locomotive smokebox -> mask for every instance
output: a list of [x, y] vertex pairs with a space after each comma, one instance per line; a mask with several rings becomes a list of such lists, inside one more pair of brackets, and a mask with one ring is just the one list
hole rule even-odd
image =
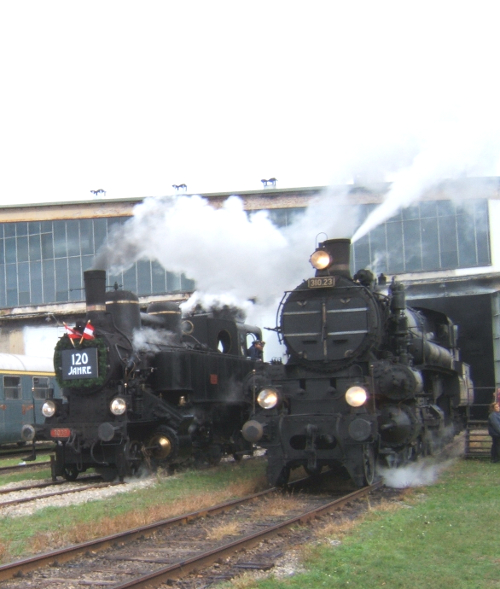
[[310, 260], [312, 265], [317, 269], [316, 276], [341, 275], [351, 279], [350, 268], [350, 249], [351, 243], [350, 239], [331, 239], [320, 243], [317, 249], [312, 255]]
[[101, 314], [106, 311], [106, 272], [103, 270], [89, 270], [84, 272], [84, 278], [86, 297], [86, 309], [88, 317], [91, 321], [96, 314]]

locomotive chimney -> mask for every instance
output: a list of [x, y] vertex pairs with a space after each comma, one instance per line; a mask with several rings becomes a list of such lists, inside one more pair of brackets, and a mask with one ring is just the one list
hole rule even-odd
[[96, 314], [100, 314], [106, 311], [106, 271], [102, 270], [89, 270], [84, 272], [84, 278], [86, 297], [86, 308], [88, 319], [92, 319]]
[[315, 253], [320, 252], [325, 252], [329, 255], [330, 261], [329, 265], [323, 269], [317, 269], [316, 276], [340, 275], [351, 279], [350, 268], [350, 249], [351, 243], [350, 239], [331, 239], [320, 243]]

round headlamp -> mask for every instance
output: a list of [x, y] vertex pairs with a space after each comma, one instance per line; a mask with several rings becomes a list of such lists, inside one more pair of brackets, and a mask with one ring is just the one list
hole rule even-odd
[[127, 409], [127, 405], [125, 400], [123, 398], [117, 397], [112, 400], [110, 404], [110, 411], [115, 415], [123, 415]]
[[266, 388], [261, 390], [257, 397], [257, 402], [261, 408], [266, 409], [270, 409], [274, 408], [277, 404], [279, 400], [279, 395], [277, 390], [272, 388]]
[[368, 397], [367, 391], [361, 386], [356, 385], [351, 387], [347, 390], [345, 394], [345, 398], [348, 404], [353, 407], [359, 407], [364, 404]]
[[328, 252], [322, 249], [317, 249], [310, 257], [310, 262], [315, 269], [319, 270], [323, 270], [330, 266], [332, 262], [332, 258]]
[[42, 413], [46, 418], [51, 417], [55, 414], [56, 410], [56, 406], [53, 400], [46, 400], [42, 407]]

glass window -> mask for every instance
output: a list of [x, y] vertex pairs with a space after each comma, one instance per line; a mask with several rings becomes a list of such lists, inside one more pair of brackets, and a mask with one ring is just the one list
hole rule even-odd
[[411, 220], [405, 220], [403, 224], [404, 253], [405, 261], [405, 271], [409, 272], [422, 271], [422, 250], [420, 242], [421, 231], [420, 220], [416, 219]]
[[25, 235], [24, 237], [17, 237], [16, 243], [17, 247], [17, 262], [27, 262], [29, 258], [28, 255], [28, 239]]
[[50, 381], [48, 377], [33, 377], [32, 382], [32, 395], [34, 399], [48, 399], [53, 398], [54, 389], [50, 385]]
[[167, 292], [166, 283], [166, 273], [162, 266], [156, 261], [152, 261], [151, 265], [152, 273], [152, 294], [161, 294]]
[[80, 255], [80, 243], [79, 222], [76, 220], [67, 221], [66, 227], [67, 245], [68, 257]]
[[13, 307], [18, 305], [18, 296], [17, 273], [17, 266], [14, 264], [7, 264], [5, 268], [6, 270], [6, 303], [8, 307]]
[[5, 399], [17, 399], [21, 398], [21, 381], [20, 377], [14, 376], [3, 376], [4, 396]]
[[148, 295], [152, 293], [151, 280], [151, 265], [150, 261], [141, 260], [137, 262], [137, 274], [138, 290], [138, 294], [143, 296]]
[[62, 258], [68, 256], [66, 240], [66, 225], [64, 221], [54, 221], [54, 254], [56, 258]]
[[53, 260], [42, 261], [43, 290], [43, 294], [44, 302], [47, 303], [56, 302], [57, 300], [56, 296], [55, 281], [55, 264]]
[[389, 246], [388, 257], [388, 272], [393, 273], [400, 273], [404, 272], [403, 243], [403, 234], [402, 229], [403, 227], [401, 222], [387, 222], [387, 241]]
[[84, 292], [82, 281], [83, 279], [81, 265], [79, 257], [72, 257], [68, 259], [68, 268], [69, 290], [69, 296], [70, 300], [75, 301], [80, 301], [85, 299]]
[[15, 223], [16, 227], [16, 235], [19, 236], [27, 236], [28, 232], [28, 223], [26, 222], [17, 222], [19, 223]]
[[32, 304], [40, 304], [44, 302], [42, 284], [42, 265], [40, 260], [35, 262], [30, 262], [29, 266], [30, 268], [30, 289], [31, 293], [30, 302]]
[[80, 244], [81, 254], [83, 255], [94, 254], [94, 244], [93, 233], [92, 220], [89, 219], [79, 220], [80, 230], [79, 232], [80, 236]]
[[41, 230], [41, 223], [39, 222], [28, 222], [28, 233], [29, 235], [33, 235], [40, 234]]
[[54, 257], [54, 244], [53, 237], [52, 233], [45, 233], [41, 235], [42, 256], [44, 260], [53, 259]]
[[5, 223], [4, 226], [5, 237], [15, 237], [16, 233], [16, 224], [14, 223]]
[[438, 231], [437, 218], [421, 219], [421, 226], [422, 234], [421, 238], [422, 244], [422, 261], [423, 269], [430, 271], [440, 269], [439, 254]]
[[40, 234], [36, 234], [34, 235], [30, 235], [28, 239], [29, 249], [29, 259], [32, 261], [41, 260], [41, 247]]
[[55, 268], [56, 272], [55, 278], [56, 290], [56, 300], [62, 302], [69, 301], [68, 273], [67, 264], [67, 257], [62, 259], [57, 259]]
[[16, 254], [16, 242], [15, 238], [6, 238], [5, 241], [5, 263], [16, 263], [17, 259]]

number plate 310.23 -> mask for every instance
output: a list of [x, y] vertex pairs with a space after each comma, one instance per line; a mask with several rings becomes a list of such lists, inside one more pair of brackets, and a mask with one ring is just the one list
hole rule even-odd
[[335, 286], [335, 277], [329, 276], [324, 277], [319, 277], [311, 278], [307, 280], [307, 284], [308, 288], [327, 288]]

